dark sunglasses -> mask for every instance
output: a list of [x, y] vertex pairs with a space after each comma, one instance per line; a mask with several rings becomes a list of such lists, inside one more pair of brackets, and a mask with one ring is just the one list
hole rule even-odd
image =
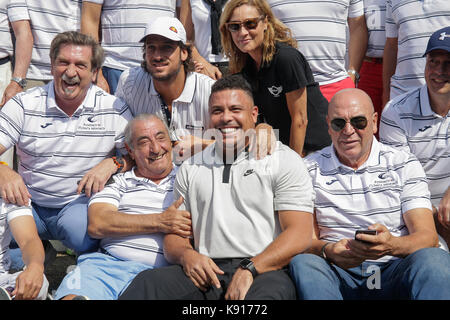
[[[367, 127], [368, 121], [366, 117], [362, 116], [358, 116], [350, 119], [350, 124], [356, 129], [362, 130], [363, 129]], [[332, 120], [331, 121], [331, 126], [333, 130], [338, 132], [342, 130], [346, 125], [347, 121], [344, 119], [340, 118], [336, 118]]]
[[228, 22], [226, 23], [227, 29], [231, 32], [236, 32], [240, 30], [243, 25], [247, 30], [251, 30], [255, 29], [258, 25], [259, 21], [263, 20], [266, 16], [262, 15], [256, 18], [245, 19], [244, 21], [240, 22]]

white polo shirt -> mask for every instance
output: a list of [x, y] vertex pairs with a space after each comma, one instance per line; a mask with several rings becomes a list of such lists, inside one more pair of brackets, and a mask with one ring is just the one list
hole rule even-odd
[[9, 56], [13, 56], [14, 52], [13, 49], [13, 45], [11, 35], [12, 30], [9, 25], [9, 22], [13, 22], [21, 20], [28, 20], [28, 13], [26, 4], [25, 0], [0, 0], [0, 59]]
[[9, 227], [9, 222], [15, 218], [27, 215], [33, 217], [32, 212], [31, 206], [18, 206], [4, 203], [0, 197], [0, 276], [4, 273], [8, 272], [11, 264], [9, 253], [9, 247], [12, 237]]
[[107, 157], [112, 156], [115, 148], [120, 148], [124, 154], [124, 130], [128, 120], [132, 118], [131, 113], [124, 102], [105, 92], [95, 85], [91, 85], [83, 102], [70, 118], [56, 105], [53, 81], [42, 87], [36, 87], [21, 93], [10, 99], [0, 111], [0, 144], [7, 149], [14, 145], [18, 147], [17, 152], [20, 157], [19, 173], [24, 180], [32, 197], [33, 202], [45, 207], [60, 208], [78, 197], [76, 190], [78, 181], [82, 179], [85, 173]]
[[44, 80], [52, 80], [50, 57], [49, 55], [51, 42], [55, 36], [59, 33], [67, 31], [80, 31], [80, 26], [81, 4], [81, 0], [59, 0], [55, 1], [43, 0], [26, 0], [31, 28], [34, 40], [31, 62], [27, 75], [27, 79]]
[[316, 0], [268, 0], [274, 15], [290, 28], [293, 36], [298, 41], [298, 49], [306, 58], [309, 63], [315, 79], [321, 85], [328, 84], [343, 80], [348, 77], [345, 64], [345, 59], [347, 44], [346, 34], [347, 18], [352, 18], [364, 15], [363, 0], [332, 0], [328, 1]]
[[132, 67], [136, 67], [140, 65], [143, 56], [142, 45], [139, 41], [145, 35], [145, 26], [157, 17], [164, 16], [175, 17], [176, 7], [176, 0], [83, 0], [83, 2], [90, 2], [102, 5], [101, 19], [101, 29], [102, 39], [101, 44], [104, 49], [106, 54], [104, 66], [116, 69], [123, 70]]
[[[160, 213], [167, 209], [173, 202], [173, 185], [178, 168], [174, 165], [173, 169], [169, 175], [158, 184], [146, 178], [135, 176], [135, 169], [114, 176], [114, 183], [108, 185], [100, 192], [92, 196], [89, 202], [89, 206], [95, 203], [107, 203], [117, 207], [120, 212], [128, 214], [155, 214]], [[138, 235], [111, 238], [107, 237], [102, 239], [99, 245], [109, 253], [118, 259], [135, 261], [144, 263], [154, 267], [161, 267], [169, 264], [164, 258], [163, 249], [163, 245], [164, 233], [152, 233], [154, 234]]]
[[426, 84], [398, 97], [388, 102], [382, 113], [380, 125], [380, 141], [399, 149], [407, 150], [415, 155], [422, 165], [426, 173], [431, 194], [431, 200], [434, 206], [438, 206], [446, 191], [450, 186], [450, 112], [444, 117], [436, 113], [431, 108]]
[[195, 250], [212, 258], [229, 258], [252, 257], [262, 252], [281, 232], [277, 211], [289, 210], [313, 213], [314, 192], [305, 166], [300, 156], [285, 145], [278, 142], [273, 153], [260, 160], [249, 159], [248, 153], [242, 151], [232, 165], [224, 165], [222, 159], [217, 153], [215, 144], [210, 145], [202, 152], [196, 154], [181, 165], [175, 181], [175, 200], [181, 196], [185, 199], [184, 206], [191, 214]]
[[[317, 222], [320, 232], [320, 239], [328, 241], [336, 242], [342, 239], [353, 239], [357, 229], [365, 229], [376, 222], [385, 225], [392, 235], [397, 237], [407, 235], [408, 231], [403, 218], [403, 214], [415, 208], [426, 208], [431, 209], [430, 196], [424, 171], [418, 160], [410, 153], [392, 148], [378, 142], [374, 137], [370, 155], [366, 162], [356, 170], [341, 164], [336, 155], [332, 145], [307, 157], [305, 161], [312, 179], [316, 196], [315, 209]], [[387, 261], [394, 258], [389, 256], [376, 261]]]
[[391, 84], [390, 97], [391, 99], [410, 90], [425, 84], [424, 74], [425, 64], [425, 58], [422, 57], [426, 49], [429, 38], [435, 31], [445, 26], [450, 25], [450, 5], [448, 0], [423, 0], [419, 1], [403, 0], [386, 0], [386, 37], [391, 38], [398, 38], [397, 66], [394, 74], [391, 78]]
[[386, 40], [385, 28], [386, 6], [386, 0], [363, 0], [364, 4], [364, 10], [365, 18], [369, 36], [368, 41], [368, 45], [367, 49], [366, 56], [374, 58], [382, 58], [383, 56], [384, 47]]
[[[215, 81], [209, 77], [205, 75], [193, 72], [189, 72], [186, 77], [184, 89], [179, 97], [175, 99], [172, 103], [171, 121], [167, 124], [170, 130], [171, 140], [178, 140], [178, 136], [193, 135], [200, 137], [205, 130], [209, 128], [209, 121], [208, 102], [212, 86]], [[162, 109], [162, 100], [159, 95], [154, 86], [151, 75], [141, 67], [127, 69], [122, 73], [116, 90], [115, 95], [126, 102], [134, 116], [144, 113], [156, 114], [163, 119], [167, 119]]]

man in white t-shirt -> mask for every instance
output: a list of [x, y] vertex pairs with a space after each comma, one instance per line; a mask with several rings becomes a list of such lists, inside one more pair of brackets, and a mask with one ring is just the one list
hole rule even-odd
[[413, 153], [421, 163], [426, 173], [431, 194], [431, 199], [438, 232], [450, 247], [450, 177], [449, 173], [450, 163], [450, 27], [445, 27], [434, 32], [430, 38], [425, 52], [426, 62], [424, 71], [426, 84], [397, 97], [388, 102], [383, 111], [380, 127], [380, 141], [398, 149], [402, 149]]
[[[437, 248], [438, 239], [433, 220], [426, 177], [420, 162], [410, 153], [398, 150], [379, 143], [373, 135], [376, 131], [377, 117], [369, 96], [360, 89], [346, 89], [336, 94], [330, 103], [327, 118], [332, 145], [309, 156], [306, 160], [316, 194], [314, 233], [313, 241], [309, 254], [299, 254], [291, 260], [290, 271], [296, 283], [299, 299], [370, 299], [450, 299], [450, 256], [447, 251]], [[362, 228], [363, 234], [357, 233]]]
[[[171, 143], [169, 133], [164, 121], [155, 115], [141, 114], [129, 122], [125, 131], [126, 148], [136, 165], [132, 170], [114, 176], [114, 182], [106, 186], [104, 190], [94, 195], [89, 202], [89, 233], [92, 237], [101, 239], [100, 252], [86, 254], [79, 257], [76, 269], [66, 276], [56, 293], [55, 299], [80, 299], [80, 295], [86, 299], [105, 300], [115, 300], [132, 279], [141, 271], [168, 265], [163, 253], [163, 239], [165, 233], [174, 233], [186, 238], [191, 235], [191, 225], [190, 214], [186, 211], [176, 209], [182, 204], [182, 198], [174, 202], [173, 191], [173, 184], [178, 167], [173, 164]], [[78, 281], [79, 286], [73, 286]]]
[[219, 79], [213, 86], [209, 102], [210, 121], [216, 135], [216, 142], [183, 163], [178, 171], [175, 183], [175, 198], [182, 196], [184, 200], [183, 208], [191, 213], [193, 235], [192, 240], [172, 234], [165, 235], [164, 252], [167, 260], [175, 265], [142, 272], [133, 281], [120, 299], [244, 299], [295, 299], [295, 289], [285, 267], [293, 256], [307, 249], [311, 241], [312, 209], [314, 195], [306, 169], [300, 156], [286, 146], [278, 143], [273, 153], [260, 160], [253, 158], [248, 150], [257, 117], [258, 109], [253, 102], [251, 87], [239, 74]]
[[[18, 206], [6, 203], [0, 198], [0, 300], [21, 299], [32, 299], [45, 300], [47, 297], [48, 286], [49, 284], [44, 274], [44, 251], [41, 240], [38, 235], [32, 213], [31, 206]], [[26, 266], [25, 271], [9, 274], [11, 262], [9, 254], [9, 244], [13, 236], [22, 252], [22, 256]]]
[[90, 35], [100, 43], [104, 49], [106, 54], [104, 65], [100, 71], [96, 83], [107, 92], [114, 95], [120, 75], [126, 69], [139, 66], [142, 56], [141, 48], [139, 41], [144, 35], [146, 25], [158, 17], [166, 16], [173, 17], [176, 15], [176, 0], [82, 0], [81, 32]]

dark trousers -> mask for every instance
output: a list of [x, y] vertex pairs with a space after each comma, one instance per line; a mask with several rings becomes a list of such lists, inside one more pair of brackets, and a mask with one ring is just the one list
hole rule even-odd
[[[220, 269], [224, 271], [224, 275], [217, 275], [222, 287], [220, 288], [211, 287], [205, 292], [196, 287], [191, 280], [185, 274], [181, 265], [176, 265], [149, 270], [144, 271], [137, 275], [128, 287], [119, 298], [119, 300], [219, 300], [224, 299], [225, 293], [234, 273], [239, 266], [240, 258], [235, 259], [214, 259], [214, 261]], [[245, 298], [247, 300], [292, 300], [296, 299], [296, 290], [293, 282], [289, 276], [287, 269], [263, 273], [257, 276], [254, 280]]]

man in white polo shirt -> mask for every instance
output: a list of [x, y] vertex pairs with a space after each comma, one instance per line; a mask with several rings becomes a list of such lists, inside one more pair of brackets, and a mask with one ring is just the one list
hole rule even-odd
[[174, 17], [176, 13], [176, 0], [83, 0], [81, 20], [81, 32], [90, 35], [100, 43], [105, 50], [106, 55], [104, 64], [98, 75], [97, 84], [106, 91], [114, 95], [120, 75], [123, 71], [131, 67], [135, 67], [139, 66], [142, 56], [141, 48], [139, 41], [144, 35], [145, 28], [146, 24], [151, 22], [158, 17], [166, 16], [170, 17]]
[[311, 243], [312, 209], [314, 195], [306, 169], [300, 156], [279, 141], [273, 153], [260, 160], [251, 157], [247, 151], [257, 118], [258, 109], [253, 102], [251, 87], [240, 75], [232, 75], [220, 79], [213, 85], [209, 103], [210, 121], [216, 135], [216, 142], [183, 163], [178, 171], [175, 183], [175, 198], [183, 196], [185, 209], [191, 213], [193, 240], [172, 234], [165, 235], [164, 252], [167, 260], [175, 265], [142, 272], [133, 281], [123, 294], [121, 299], [268, 299], [295, 299], [295, 289], [285, 267], [293, 256], [307, 249]]
[[[450, 299], [450, 256], [447, 251], [437, 248], [438, 240], [433, 220], [426, 178], [419, 161], [410, 153], [394, 149], [378, 142], [373, 135], [376, 131], [377, 116], [369, 96], [360, 89], [346, 89], [336, 94], [330, 103], [327, 118], [332, 145], [308, 157], [307, 164], [316, 194], [315, 209], [315, 231], [310, 253], [299, 255], [292, 259], [290, 269], [297, 286], [299, 299], [421, 299]], [[359, 229], [377, 234], [356, 234]]]
[[388, 102], [382, 114], [380, 129], [380, 141], [396, 148], [406, 150], [414, 154], [421, 163], [427, 176], [438, 232], [450, 247], [450, 107], [450, 27], [445, 27], [434, 32], [430, 38], [425, 52], [426, 62], [424, 71], [426, 84], [396, 98]]
[[[114, 182], [106, 186], [104, 190], [94, 195], [89, 202], [89, 233], [92, 237], [101, 239], [100, 252], [86, 254], [79, 257], [76, 269], [66, 276], [56, 293], [55, 299], [78, 299], [82, 296], [89, 299], [102, 300], [117, 299], [120, 293], [137, 274], [144, 270], [168, 265], [163, 253], [163, 239], [165, 233], [174, 233], [184, 237], [191, 236], [191, 224], [190, 215], [187, 211], [177, 210], [183, 199], [174, 202], [173, 191], [173, 184], [178, 167], [173, 164], [171, 143], [167, 127], [163, 120], [154, 115], [141, 114], [129, 122], [125, 131], [126, 146], [131, 157], [137, 164], [132, 170], [114, 176]], [[78, 276], [79, 286], [72, 286]]]
[[0, 165], [0, 194], [4, 201], [21, 205], [27, 205], [30, 199], [39, 234], [42, 239], [61, 240], [65, 246], [74, 249], [77, 253], [95, 249], [98, 241], [87, 236], [87, 201], [91, 194], [100, 191], [110, 176], [120, 170], [122, 165], [112, 158], [116, 149], [125, 154], [123, 131], [127, 122], [132, 116], [127, 106], [119, 99], [106, 93], [91, 83], [103, 61], [103, 50], [92, 38], [74, 31], [60, 33], [52, 42], [50, 53], [54, 80], [42, 87], [36, 87], [20, 94], [9, 100], [0, 111], [0, 154], [15, 144], [20, 157], [19, 174], [4, 165]]
[[383, 56], [383, 106], [390, 100], [417, 87], [421, 86], [425, 84], [424, 74], [423, 74], [425, 62], [423, 55], [428, 39], [435, 30], [450, 25], [450, 9], [448, 0], [435, 0], [431, 1], [415, 0], [386, 0], [386, 19], [385, 23], [386, 37], [386, 41]]
[[127, 103], [134, 116], [143, 113], [150, 113], [157, 114], [164, 119], [169, 127], [172, 141], [178, 144], [176, 150], [196, 148], [199, 152], [212, 141], [202, 139], [202, 135], [209, 125], [208, 103], [211, 87], [214, 82], [211, 78], [203, 74], [192, 72], [191, 49], [186, 43], [186, 32], [178, 18], [162, 17], [155, 20], [147, 26], [144, 37], [140, 41], [144, 43], [144, 60], [141, 67], [131, 68], [122, 73], [115, 95]]

